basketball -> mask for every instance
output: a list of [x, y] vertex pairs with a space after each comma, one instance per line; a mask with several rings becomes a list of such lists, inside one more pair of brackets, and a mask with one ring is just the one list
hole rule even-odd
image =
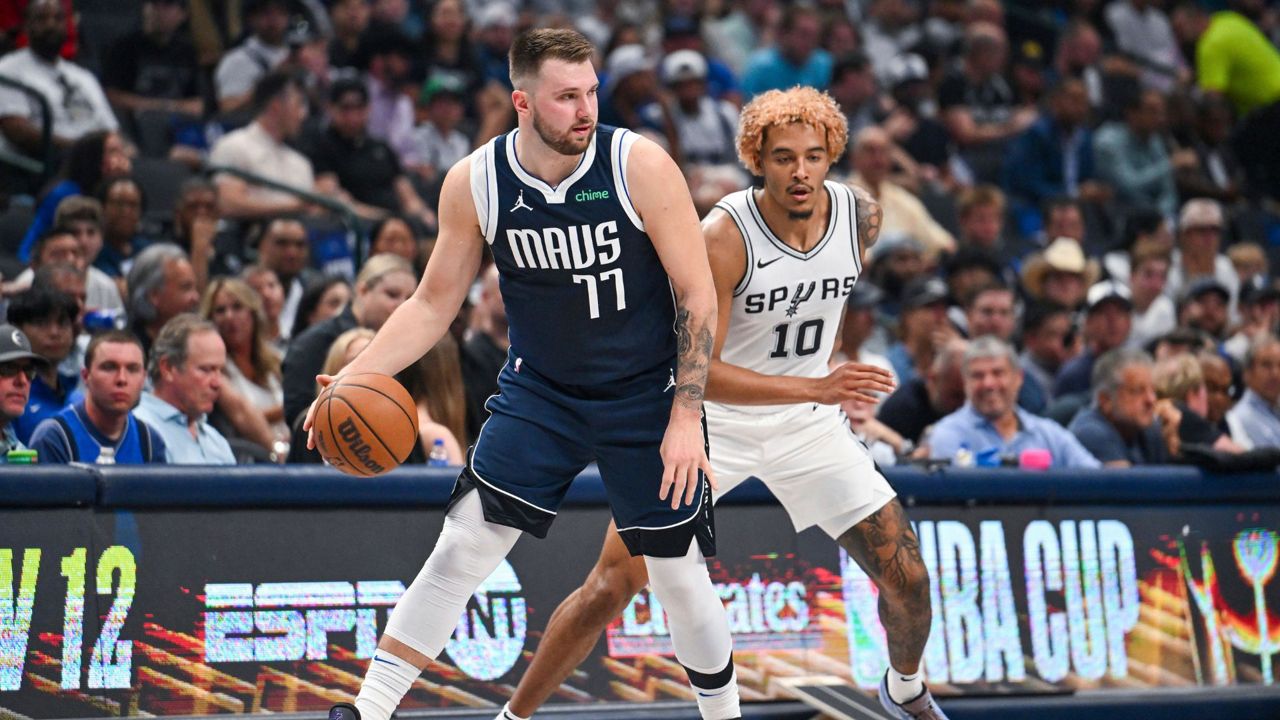
[[345, 473], [365, 477], [375, 476], [394, 469], [407, 459], [419, 437], [418, 415], [415, 403], [403, 386], [392, 377], [376, 373], [360, 373], [342, 377], [322, 391], [314, 420], [316, 447], [326, 462]]

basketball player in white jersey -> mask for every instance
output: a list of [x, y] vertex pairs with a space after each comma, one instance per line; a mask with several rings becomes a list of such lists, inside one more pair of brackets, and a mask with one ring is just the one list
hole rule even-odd
[[[897, 497], [845, 420], [838, 405], [847, 398], [876, 403], [874, 393], [892, 391], [892, 375], [876, 366], [848, 362], [829, 372], [827, 362], [837, 347], [846, 299], [862, 270], [863, 256], [877, 238], [883, 213], [867, 191], [825, 180], [847, 145], [847, 122], [832, 97], [808, 87], [763, 93], [742, 110], [738, 141], [739, 156], [746, 168], [764, 179], [763, 189], [749, 189], [726, 196], [702, 223], [720, 307], [705, 405], [713, 465], [721, 496], [750, 476], [759, 477], [786, 508], [798, 530], [817, 525], [847, 550], [879, 588], [879, 616], [885, 629], [891, 665], [880, 687], [880, 701], [890, 715], [901, 720], [946, 720], [921, 680], [920, 663], [931, 625], [929, 580], [916, 537]], [[500, 720], [528, 718], [591, 651], [606, 626], [646, 584], [645, 565], [632, 559], [611, 527], [599, 560], [584, 584], [553, 613], [535, 657]]]

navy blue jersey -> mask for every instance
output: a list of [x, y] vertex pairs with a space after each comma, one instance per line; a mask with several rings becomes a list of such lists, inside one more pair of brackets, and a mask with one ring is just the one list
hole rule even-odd
[[515, 141], [519, 130], [496, 138], [472, 154], [472, 191], [480, 225], [498, 266], [513, 354], [553, 382], [568, 386], [596, 386], [635, 376], [663, 364], [669, 364], [675, 355], [674, 298], [669, 279], [628, 195], [625, 176], [628, 153], [638, 136], [626, 130], [601, 125], [575, 170], [556, 189], [525, 171], [516, 156]]

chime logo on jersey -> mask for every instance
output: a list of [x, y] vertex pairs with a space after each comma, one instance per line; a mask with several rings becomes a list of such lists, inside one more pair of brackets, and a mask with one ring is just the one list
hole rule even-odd
[[587, 202], [611, 198], [609, 190], [588, 190], [579, 191], [574, 197], [575, 201], [580, 202]]
[[820, 280], [783, 285], [761, 292], [748, 294], [745, 299], [745, 313], [752, 314], [773, 311], [783, 305], [787, 317], [795, 317], [802, 303], [809, 301], [820, 301], [845, 297], [852, 291], [857, 275], [851, 275], [842, 278], [836, 277], [824, 278]]
[[597, 265], [608, 265], [618, 260], [621, 250], [617, 221], [611, 220], [593, 226], [589, 224], [574, 225], [567, 228], [549, 227], [535, 228], [508, 228], [505, 233], [517, 268], [528, 269], [580, 270]]
[[523, 652], [527, 629], [527, 609], [520, 582], [508, 560], [504, 560], [473, 593], [452, 637], [445, 649], [458, 668], [471, 677], [480, 680], [496, 680], [511, 670]]

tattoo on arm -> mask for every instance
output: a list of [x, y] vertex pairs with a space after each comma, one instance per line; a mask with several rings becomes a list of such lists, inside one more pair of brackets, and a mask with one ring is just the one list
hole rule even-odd
[[675, 402], [686, 408], [700, 412], [708, 378], [713, 340], [713, 334], [703, 318], [695, 318], [685, 307], [680, 307], [677, 312], [676, 323], [678, 351], [677, 364], [677, 382]]
[[868, 249], [872, 247], [878, 239], [883, 217], [883, 211], [879, 203], [863, 188], [851, 185], [856, 199], [856, 226], [859, 239], [863, 248]]

